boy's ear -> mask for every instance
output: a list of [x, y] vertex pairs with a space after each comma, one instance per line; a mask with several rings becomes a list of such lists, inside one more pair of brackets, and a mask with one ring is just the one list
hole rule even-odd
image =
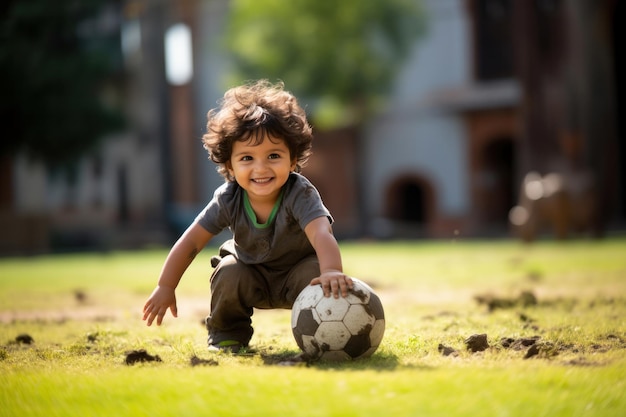
[[231, 162], [230, 161], [226, 161], [224, 165], [225, 167], [228, 171], [231, 176], [234, 177], [234, 173]]
[[293, 171], [291, 172], [296, 171], [297, 163], [297, 159], [295, 158], [293, 158], [291, 162], [291, 165], [290, 170]]

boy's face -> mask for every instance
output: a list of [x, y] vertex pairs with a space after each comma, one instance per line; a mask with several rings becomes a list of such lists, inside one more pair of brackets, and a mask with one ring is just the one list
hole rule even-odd
[[289, 150], [284, 140], [266, 135], [260, 144], [254, 145], [252, 141], [234, 141], [231, 158], [227, 165], [229, 172], [241, 187], [247, 191], [250, 202], [274, 202], [278, 197], [281, 188], [287, 180], [290, 173], [296, 166], [296, 160], [291, 158]]

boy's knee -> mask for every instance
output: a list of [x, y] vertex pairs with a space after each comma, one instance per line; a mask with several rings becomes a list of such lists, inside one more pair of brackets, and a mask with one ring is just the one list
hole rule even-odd
[[254, 270], [249, 266], [241, 262], [231, 254], [222, 259], [210, 278], [211, 288], [213, 293], [231, 293], [235, 296], [248, 298], [249, 294], [256, 286], [257, 281]]
[[291, 306], [301, 291], [310, 284], [311, 280], [319, 276], [320, 274], [319, 263], [316, 257], [311, 257], [306, 259], [295, 266], [290, 272], [288, 279], [288, 284], [285, 289], [285, 298], [290, 305]]
[[231, 254], [220, 259], [219, 263], [216, 266], [211, 278], [212, 282], [215, 279], [223, 277], [236, 277], [240, 275], [246, 271], [247, 267], [239, 262], [237, 258]]

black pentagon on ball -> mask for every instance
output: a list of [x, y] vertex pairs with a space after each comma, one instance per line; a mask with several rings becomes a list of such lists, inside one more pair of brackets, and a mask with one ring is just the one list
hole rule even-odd
[[311, 310], [306, 308], [305, 310], [301, 310], [298, 316], [296, 327], [291, 330], [293, 330], [293, 334], [299, 347], [304, 350], [304, 343], [302, 339], [303, 335], [313, 336], [319, 326], [319, 324], [315, 319]]
[[371, 346], [369, 335], [369, 333], [365, 334], [354, 335], [350, 337], [350, 338], [343, 349], [352, 359], [356, 358], [360, 356], [366, 352]]
[[306, 309], [301, 311], [298, 317], [296, 327], [301, 334], [306, 335], [314, 335], [316, 331], [320, 324], [314, 319], [313, 313], [310, 309]]
[[368, 304], [364, 305], [368, 313], [374, 316], [376, 320], [384, 319], [384, 310], [381, 302], [379, 298], [373, 293], [371, 293], [370, 300]]

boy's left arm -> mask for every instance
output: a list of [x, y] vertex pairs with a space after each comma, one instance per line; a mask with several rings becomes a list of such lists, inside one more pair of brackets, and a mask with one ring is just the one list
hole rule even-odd
[[341, 256], [338, 244], [332, 232], [331, 224], [326, 217], [319, 217], [310, 222], [305, 228], [304, 231], [315, 250], [319, 261], [320, 269], [320, 276], [311, 280], [311, 285], [321, 284], [325, 296], [328, 297], [332, 294], [337, 299], [340, 295], [344, 297], [348, 295], [348, 290], [354, 287], [352, 279], [343, 273]]

